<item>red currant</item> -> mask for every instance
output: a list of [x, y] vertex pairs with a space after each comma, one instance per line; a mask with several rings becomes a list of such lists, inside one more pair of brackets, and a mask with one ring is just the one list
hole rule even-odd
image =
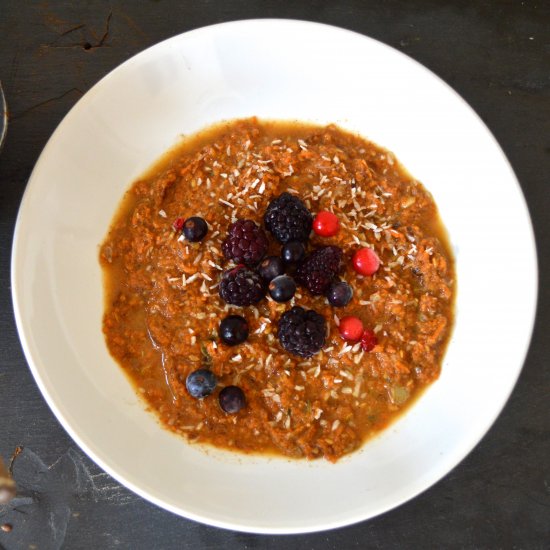
[[361, 345], [362, 349], [366, 352], [370, 352], [378, 343], [377, 337], [373, 330], [369, 329], [365, 329], [361, 338]]
[[379, 269], [380, 261], [375, 251], [370, 248], [363, 248], [355, 252], [352, 260], [355, 271], [362, 275], [372, 275]]
[[179, 217], [173, 222], [172, 226], [175, 232], [181, 232], [183, 228], [185, 222], [185, 218]]
[[347, 316], [340, 319], [339, 330], [340, 334], [344, 340], [352, 342], [356, 342], [360, 340], [363, 334], [364, 330], [363, 323], [359, 318], [352, 316]]
[[331, 212], [327, 211], [320, 211], [315, 217], [313, 223], [313, 228], [315, 233], [323, 237], [328, 237], [333, 236], [337, 234], [339, 230], [339, 222], [337, 216]]

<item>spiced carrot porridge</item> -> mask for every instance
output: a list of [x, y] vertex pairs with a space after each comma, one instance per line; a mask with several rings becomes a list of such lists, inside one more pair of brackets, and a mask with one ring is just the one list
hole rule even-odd
[[100, 251], [100, 260], [104, 271], [106, 298], [103, 328], [109, 350], [165, 426], [191, 440], [240, 451], [334, 460], [360, 447], [372, 435], [383, 429], [438, 377], [453, 321], [454, 271], [452, 258], [433, 198], [397, 161], [391, 153], [335, 126], [319, 127], [297, 123], [261, 122], [253, 118], [222, 124], [190, 138], [160, 161], [128, 190]]

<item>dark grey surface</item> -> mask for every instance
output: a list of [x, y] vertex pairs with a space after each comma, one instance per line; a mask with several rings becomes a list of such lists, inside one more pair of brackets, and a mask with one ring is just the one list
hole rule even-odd
[[[549, 226], [545, 218], [550, 210], [550, 3], [523, 1], [446, 2], [435, 0], [321, 1], [295, 2], [287, 8], [275, 0], [232, 1], [212, 0], [88, 2], [0, 0], [0, 73], [11, 113], [8, 137], [0, 159], [0, 405], [2, 424], [0, 454], [7, 460], [17, 445], [25, 449], [14, 461], [14, 475], [20, 484], [20, 494], [11, 506], [0, 506], [0, 523], [14, 524], [11, 533], [0, 532], [0, 545], [7, 549], [171, 548], [266, 548], [270, 549], [403, 548], [550, 548], [549, 344], [546, 333], [549, 325]], [[86, 457], [68, 437], [46, 405], [31, 376], [19, 344], [12, 313], [9, 272], [11, 242], [18, 205], [34, 163], [52, 131], [76, 101], [102, 76], [132, 55], [161, 40], [187, 30], [217, 22], [254, 17], [285, 17], [320, 21], [352, 29], [382, 41], [412, 56], [444, 79], [470, 103], [493, 132], [514, 167], [529, 205], [537, 238], [540, 267], [539, 308], [533, 341], [520, 380], [501, 416], [484, 439], [458, 467], [428, 491], [395, 510], [361, 524], [325, 533], [282, 537], [248, 535], [207, 527], [175, 516], [152, 505], [120, 486]], [[513, 264], [513, 248], [502, 264], [503, 269], [522, 269]]]

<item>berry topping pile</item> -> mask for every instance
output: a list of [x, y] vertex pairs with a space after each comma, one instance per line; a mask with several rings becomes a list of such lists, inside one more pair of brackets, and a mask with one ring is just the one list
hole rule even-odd
[[[341, 248], [331, 244], [314, 247], [308, 252], [310, 235], [327, 238], [337, 235], [340, 229], [339, 217], [325, 209], [313, 216], [303, 201], [294, 194], [284, 192], [269, 202], [263, 217], [265, 228], [274, 238], [276, 243], [270, 243], [264, 229], [251, 219], [235, 219], [228, 227], [222, 246], [223, 256], [230, 262], [238, 265], [228, 267], [221, 275], [218, 290], [223, 301], [232, 306], [248, 307], [261, 302], [266, 296], [275, 303], [283, 304], [291, 302], [291, 308], [279, 316], [277, 336], [283, 349], [294, 355], [309, 358], [321, 350], [326, 341], [327, 327], [325, 318], [314, 310], [307, 310], [294, 304], [300, 296], [297, 285], [301, 286], [313, 296], [326, 297], [326, 301], [334, 308], [345, 308], [353, 299], [353, 288], [351, 284], [339, 279], [347, 261]], [[359, 342], [365, 352], [372, 351], [377, 344], [376, 334], [370, 329], [365, 329], [362, 320], [355, 316], [345, 316], [338, 322], [338, 331], [345, 341], [353, 343]], [[228, 346], [236, 346], [248, 340], [249, 330], [247, 320], [239, 315], [229, 315], [220, 322], [218, 333], [220, 340]], [[209, 227], [202, 218], [194, 216], [187, 219], [177, 218], [171, 226], [191, 243], [204, 239]], [[372, 275], [379, 269], [380, 261], [375, 251], [367, 246], [354, 251], [350, 266], [360, 275]], [[225, 412], [236, 412], [245, 406], [244, 395], [240, 398], [236, 388], [227, 387], [223, 404], [220, 391], [220, 405]], [[280, 246], [278, 255], [265, 256], [277, 242]], [[190, 395], [204, 397], [195, 388]], [[200, 384], [209, 385], [200, 377]]]
[[[281, 304], [291, 302], [291, 308], [283, 312], [278, 321], [277, 336], [282, 348], [290, 354], [304, 358], [310, 358], [322, 350], [327, 338], [327, 320], [314, 310], [307, 310], [295, 304], [298, 284], [314, 296], [325, 296], [328, 303], [335, 308], [346, 307], [353, 299], [353, 289], [349, 282], [337, 279], [345, 266], [346, 259], [341, 248], [334, 245], [324, 245], [307, 251], [312, 227], [318, 237], [332, 237], [339, 232], [340, 224], [338, 218], [330, 211], [321, 211], [314, 218], [303, 202], [294, 195], [284, 192], [269, 203], [264, 216], [264, 225], [280, 246], [280, 255], [265, 256], [275, 243], [270, 243], [264, 231], [255, 221], [248, 219], [236, 219], [229, 225], [222, 246], [225, 259], [237, 265], [223, 272], [219, 282], [219, 295], [228, 305], [246, 307], [259, 303], [267, 295], [273, 302]], [[339, 320], [338, 329], [341, 336], [346, 342], [359, 343], [365, 352], [372, 351], [378, 342], [373, 330], [364, 328], [362, 320], [355, 316], [346, 316]], [[242, 344], [250, 337], [247, 320], [242, 315], [229, 315], [220, 322], [218, 333], [220, 340], [229, 347]], [[187, 379], [187, 387], [191, 396], [201, 398], [213, 392], [217, 382], [204, 368], [190, 374]], [[221, 409], [230, 414], [238, 413], [246, 404], [245, 394], [240, 387], [231, 385], [221, 389], [218, 399]], [[381, 263], [371, 248], [361, 248], [355, 252], [352, 261], [353, 270], [362, 275], [373, 275]], [[195, 242], [203, 238], [208, 226], [201, 218], [193, 217], [186, 220], [179, 218], [173, 223], [174, 231], [182, 231], [187, 240]]]

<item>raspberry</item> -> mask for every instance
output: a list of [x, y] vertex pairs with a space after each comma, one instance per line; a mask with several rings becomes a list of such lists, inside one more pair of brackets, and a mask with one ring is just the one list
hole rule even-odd
[[278, 197], [270, 202], [264, 216], [264, 223], [266, 227], [274, 236], [276, 240], [283, 244], [292, 241], [299, 241], [304, 242], [308, 240], [312, 225], [312, 215], [300, 199], [286, 192], [284, 192]]
[[266, 291], [261, 277], [255, 272], [241, 265], [228, 271], [224, 272], [219, 287], [219, 295], [227, 303], [239, 306], [247, 306], [259, 302], [265, 295]]
[[253, 220], [238, 220], [230, 225], [227, 236], [221, 247], [226, 258], [234, 261], [238, 264], [242, 263], [251, 266], [259, 263], [267, 251], [268, 243], [265, 233]]
[[343, 256], [342, 250], [336, 246], [328, 246], [316, 250], [307, 257], [299, 266], [296, 272], [295, 278], [297, 282], [306, 287], [312, 294], [317, 295], [324, 294], [341, 269]]
[[185, 218], [181, 217], [177, 217], [179, 218], [176, 218], [172, 225], [172, 229], [173, 228], [175, 232], [180, 233], [182, 230], [185, 222]]
[[300, 306], [296, 306], [284, 313], [281, 317], [278, 324], [278, 337], [283, 348], [290, 353], [306, 358], [310, 357], [321, 350], [326, 340], [326, 322], [323, 316], [312, 310], [306, 310]]
[[378, 344], [378, 340], [376, 335], [373, 330], [369, 329], [365, 329], [365, 330], [361, 338], [361, 345], [362, 349], [366, 352], [370, 352]]

